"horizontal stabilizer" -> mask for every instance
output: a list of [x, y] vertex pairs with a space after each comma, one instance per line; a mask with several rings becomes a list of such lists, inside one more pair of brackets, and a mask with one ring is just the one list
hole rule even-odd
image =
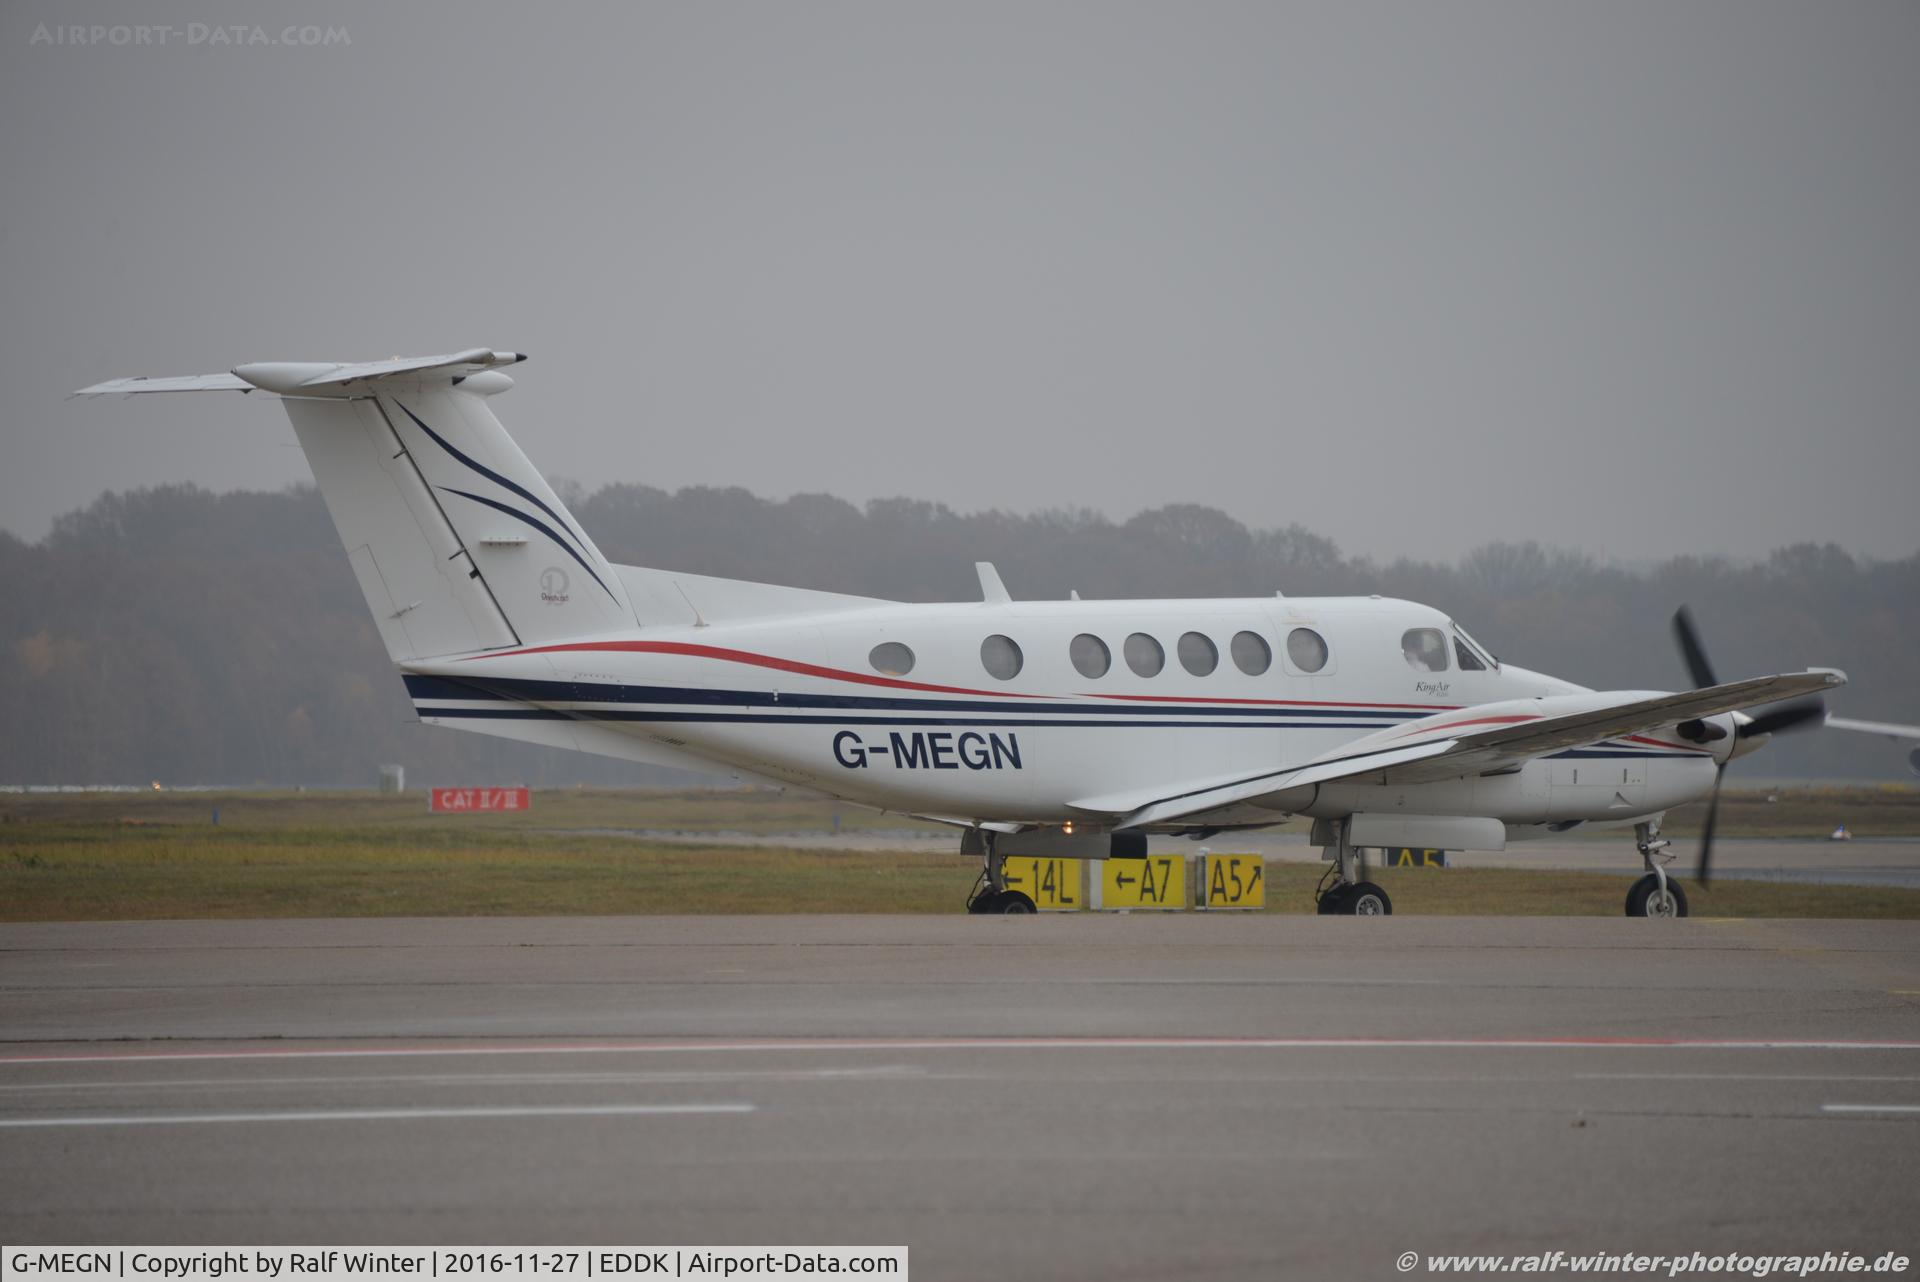
[[453, 380], [525, 361], [526, 355], [481, 348], [443, 355], [352, 363], [322, 362], [261, 362], [237, 366], [227, 374], [121, 378], [86, 387], [73, 394], [83, 396], [216, 390], [265, 391], [287, 397], [336, 397], [364, 394], [367, 382], [442, 373]]
[[142, 393], [209, 391], [236, 391], [248, 393], [259, 389], [230, 373], [153, 377], [139, 376], [110, 380], [78, 390], [71, 395], [84, 396], [126, 395]]

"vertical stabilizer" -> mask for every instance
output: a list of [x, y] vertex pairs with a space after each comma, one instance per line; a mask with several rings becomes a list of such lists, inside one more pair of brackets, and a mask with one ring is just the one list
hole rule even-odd
[[372, 400], [287, 399], [284, 404], [390, 657], [401, 660], [513, 646], [520, 639], [491, 593], [466, 562], [462, 540]]
[[526, 358], [483, 348], [448, 355], [358, 363], [266, 363], [238, 366], [229, 374], [114, 380], [81, 390], [83, 395], [216, 391], [262, 392], [281, 397], [391, 658], [403, 661], [595, 636], [635, 626], [625, 584], [494, 416], [486, 399], [513, 386], [499, 369]]
[[376, 402], [460, 540], [467, 556], [522, 644], [531, 645], [631, 628], [636, 622], [620, 577], [501, 425], [482, 395], [455, 387], [382, 390]]

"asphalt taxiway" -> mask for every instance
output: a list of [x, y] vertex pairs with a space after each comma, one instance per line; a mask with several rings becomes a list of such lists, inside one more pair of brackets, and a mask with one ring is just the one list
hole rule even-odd
[[7, 925], [0, 929], [0, 1233], [7, 1242], [443, 1242], [908, 1243], [917, 1278], [1394, 1277], [1400, 1252], [1920, 1251], [1920, 923], [1137, 916], [1030, 918], [826, 917], [394, 920]]

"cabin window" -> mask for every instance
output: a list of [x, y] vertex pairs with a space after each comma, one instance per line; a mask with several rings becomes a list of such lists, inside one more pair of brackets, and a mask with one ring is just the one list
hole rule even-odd
[[982, 642], [980, 653], [982, 664], [990, 675], [1002, 681], [1010, 680], [1017, 676], [1023, 667], [1023, 654], [1019, 645], [1007, 636], [996, 634], [988, 637]]
[[1106, 675], [1110, 668], [1111, 658], [1108, 646], [1097, 636], [1083, 633], [1073, 637], [1069, 647], [1070, 659], [1077, 672], [1089, 679], [1097, 679]]
[[1438, 672], [1448, 670], [1447, 649], [1444, 636], [1437, 628], [1412, 628], [1403, 633], [1402, 642], [1403, 654], [1409, 666], [1416, 671], [1427, 672]]
[[1288, 656], [1295, 667], [1305, 673], [1316, 673], [1324, 668], [1328, 660], [1329, 652], [1327, 644], [1320, 634], [1310, 628], [1300, 627], [1290, 631], [1286, 642]]
[[1124, 656], [1131, 671], [1140, 677], [1152, 677], [1158, 675], [1164, 667], [1165, 657], [1163, 647], [1155, 638], [1147, 634], [1135, 632], [1126, 638], [1123, 647]]
[[1465, 640], [1456, 635], [1454, 645], [1458, 667], [1463, 671], [1485, 671], [1488, 667]]
[[1250, 676], [1260, 676], [1270, 668], [1272, 656], [1270, 647], [1262, 636], [1250, 631], [1242, 631], [1235, 634], [1230, 643], [1230, 652], [1236, 666], [1244, 673]]
[[1178, 639], [1176, 650], [1182, 667], [1193, 676], [1204, 677], [1210, 675], [1218, 666], [1218, 649], [1208, 636], [1197, 632], [1186, 632]]
[[887, 676], [904, 676], [912, 671], [916, 659], [913, 652], [907, 645], [897, 642], [883, 642], [870, 650], [869, 661], [874, 670]]

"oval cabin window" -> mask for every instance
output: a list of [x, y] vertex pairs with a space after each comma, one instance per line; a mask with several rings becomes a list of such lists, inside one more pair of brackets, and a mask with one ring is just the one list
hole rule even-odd
[[1010, 680], [1017, 676], [1023, 667], [1023, 652], [1017, 643], [1007, 636], [996, 634], [986, 638], [982, 643], [980, 652], [982, 664], [990, 675], [1002, 681]]
[[887, 676], [905, 676], [914, 668], [915, 658], [913, 651], [901, 642], [883, 642], [870, 650], [869, 661], [875, 671]]
[[1324, 668], [1329, 656], [1328, 647], [1321, 635], [1309, 628], [1300, 627], [1292, 630], [1287, 637], [1287, 653], [1294, 667], [1305, 673], [1315, 673]]
[[1177, 653], [1182, 666], [1188, 673], [1198, 677], [1204, 677], [1213, 673], [1218, 665], [1218, 649], [1208, 636], [1197, 632], [1187, 632], [1180, 637], [1177, 644]]
[[1129, 669], [1140, 677], [1152, 677], [1158, 675], [1164, 667], [1165, 657], [1163, 648], [1155, 638], [1147, 634], [1138, 632], [1128, 635], [1123, 646], [1123, 652]]
[[1088, 679], [1097, 679], [1107, 674], [1111, 665], [1110, 649], [1099, 637], [1084, 633], [1076, 636], [1071, 640], [1069, 648], [1070, 661], [1077, 672]]
[[1242, 631], [1235, 634], [1230, 643], [1230, 651], [1236, 667], [1248, 676], [1258, 676], [1267, 672], [1271, 664], [1271, 649], [1263, 637], [1251, 631]]

